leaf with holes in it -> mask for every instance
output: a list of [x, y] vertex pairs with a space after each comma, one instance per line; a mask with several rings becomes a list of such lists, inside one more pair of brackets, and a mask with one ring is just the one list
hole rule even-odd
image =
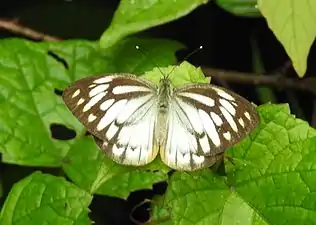
[[[142, 46], [151, 48], [148, 57], [153, 57], [157, 64], [167, 65], [176, 61], [174, 52], [182, 47], [179, 43], [165, 40], [137, 39], [126, 40], [105, 53], [100, 51], [97, 42], [79, 41], [69, 41], [50, 43], [38, 43], [16, 39], [6, 39], [0, 41], [1, 60], [0, 69], [0, 150], [3, 162], [32, 166], [60, 166], [64, 157], [76, 142], [83, 137], [85, 131], [82, 125], [76, 120], [63, 103], [61, 98], [53, 92], [59, 92], [72, 82], [85, 76], [100, 74], [107, 72], [135, 72], [140, 73], [155, 66], [133, 47], [136, 43]], [[75, 139], [67, 141], [52, 139], [51, 124], [64, 125], [76, 131]], [[84, 151], [78, 148], [77, 152]]]
[[83, 190], [61, 178], [46, 174], [35, 172], [14, 185], [7, 198], [0, 214], [0, 224], [21, 225], [29, 224], [36, 225], [48, 224], [61, 225], [86, 225], [91, 224], [88, 215], [89, 210], [88, 207], [93, 197]]
[[249, 137], [227, 151], [227, 155], [231, 157], [234, 166], [227, 160], [226, 164], [227, 179], [213, 175], [209, 170], [189, 174], [183, 173], [176, 173], [171, 177], [165, 198], [161, 201], [153, 203], [153, 220], [157, 221], [169, 218], [172, 223], [181, 225], [192, 224], [228, 224], [249, 225], [258, 224], [262, 225], [273, 224], [285, 224], [289, 225], [304, 224], [315, 224], [316, 210], [316, 196], [313, 191], [316, 186], [315, 172], [316, 164], [316, 131], [305, 122], [294, 117], [290, 113], [287, 105], [277, 105], [268, 104], [258, 107], [261, 118], [261, 124]]
[[316, 36], [316, 28], [315, 24], [316, 20], [316, 1], [300, 0], [302, 1], [288, 0], [279, 1], [273, 0], [258, 0], [258, 6], [261, 12], [266, 19], [269, 26], [283, 46], [291, 59], [294, 67], [299, 77], [303, 77], [306, 71], [307, 65], [307, 60], [310, 48]]
[[122, 0], [116, 11], [112, 21], [110, 25], [107, 29], [102, 35], [100, 39], [100, 47], [105, 48], [111, 47], [122, 39], [128, 35], [171, 21], [179, 18], [188, 14], [192, 11], [199, 6], [208, 2], [208, 0], [153, 0], [149, 1], [131, 0]]

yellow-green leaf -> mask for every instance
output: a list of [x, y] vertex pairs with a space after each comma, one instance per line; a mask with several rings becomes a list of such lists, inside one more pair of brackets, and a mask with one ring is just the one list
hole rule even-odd
[[258, 0], [258, 7], [267, 21], [269, 26], [283, 46], [291, 59], [294, 67], [299, 77], [303, 77], [307, 68], [307, 59], [310, 48], [316, 36], [316, 28], [315, 24], [316, 20], [316, 1], [312, 0]]

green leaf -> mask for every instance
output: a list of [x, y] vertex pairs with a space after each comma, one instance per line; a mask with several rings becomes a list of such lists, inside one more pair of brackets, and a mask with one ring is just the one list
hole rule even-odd
[[164, 67], [155, 68], [154, 67], [152, 71], [147, 71], [141, 76], [142, 78], [150, 80], [155, 83], [158, 84], [160, 79], [163, 75], [169, 75], [169, 77], [174, 87], [176, 87], [187, 84], [194, 83], [210, 83], [211, 78], [209, 77], [205, 77], [200, 67], [197, 68], [185, 61], [180, 64], [180, 65]]
[[[132, 191], [144, 188], [151, 188], [152, 184], [166, 179], [167, 167], [158, 163], [140, 169], [123, 167], [104, 157], [91, 138], [85, 136], [85, 129], [66, 107], [61, 98], [54, 93], [54, 88], [61, 90], [72, 82], [81, 78], [92, 75], [114, 72], [127, 72], [140, 74], [154, 67], [153, 62], [147, 59], [151, 56], [157, 65], [165, 66], [176, 62], [174, 52], [182, 47], [179, 43], [171, 41], [154, 39], [127, 39], [105, 52], [100, 52], [97, 43], [84, 41], [70, 41], [40, 44], [16, 39], [8, 39], [0, 42], [2, 64], [0, 66], [0, 94], [2, 98], [0, 116], [0, 150], [3, 155], [3, 161], [22, 165], [53, 166], [63, 166], [68, 176], [76, 183], [90, 192], [125, 197]], [[56, 140], [51, 137], [50, 127], [51, 123], [63, 124], [76, 131], [75, 139], [67, 141]], [[145, 49], [150, 49], [145, 56], [135, 49], [136, 43]]]
[[220, 7], [229, 12], [237, 16], [256, 17], [260, 17], [261, 15], [260, 11], [258, 9], [257, 4], [257, 0], [216, 0], [216, 2]]
[[46, 224], [63, 225], [86, 225], [91, 224], [88, 215], [89, 210], [88, 207], [92, 200], [92, 196], [62, 178], [59, 178], [51, 175], [35, 172], [13, 186], [6, 200], [0, 215], [0, 224], [15, 225], [23, 225], [27, 224], [38, 225]]
[[107, 48], [113, 46], [126, 36], [146, 29], [155, 26], [177, 19], [188, 14], [193, 10], [200, 5], [209, 2], [206, 0], [176, 0], [172, 1], [168, 0], [121, 0], [118, 8], [116, 11], [110, 26], [107, 29], [102, 35], [100, 39], [100, 44], [101, 48]]
[[228, 178], [240, 196], [262, 214], [270, 224], [314, 224], [316, 213], [316, 197], [314, 193], [314, 188], [316, 184], [315, 178], [316, 142], [316, 132], [313, 128], [309, 127], [308, 123], [298, 119], [289, 114], [289, 109], [287, 105], [269, 105], [261, 106], [258, 109], [261, 114], [262, 120], [260, 127], [246, 140], [242, 142], [239, 146], [233, 148], [229, 151], [233, 157], [247, 163], [241, 164], [237, 164], [229, 168]]
[[[153, 56], [158, 65], [166, 66], [176, 61], [174, 52], [182, 47], [179, 43], [171, 41], [152, 39], [128, 39], [105, 52], [101, 52], [96, 42], [83, 41], [77, 40], [48, 43], [37, 43], [16, 39], [5, 39], [0, 42], [1, 59], [0, 72], [0, 150], [3, 162], [32, 166], [61, 166], [63, 159], [78, 139], [82, 137], [85, 131], [83, 127], [68, 110], [60, 97], [54, 93], [55, 89], [61, 90], [74, 81], [87, 76], [112, 72], [132, 72], [141, 73], [150, 68], [154, 67], [150, 61], [134, 48], [136, 43], [146, 48], [150, 46], [149, 57]], [[75, 130], [77, 134], [75, 140], [65, 141], [52, 139], [50, 127], [52, 123], [63, 124]]]
[[178, 225], [205, 224], [211, 225], [213, 224], [232, 225], [236, 224], [241, 225], [260, 224], [264, 225], [266, 224], [258, 215], [240, 196], [227, 186], [222, 178], [217, 177], [209, 170], [203, 170], [203, 171], [191, 173], [192, 174], [176, 172], [171, 178], [164, 202], [166, 211], [170, 212], [170, 218], [172, 218], [173, 223]]
[[291, 114], [287, 105], [279, 105], [268, 104], [258, 107], [261, 118], [261, 123], [258, 128], [242, 141], [226, 152], [234, 160], [234, 165], [226, 161], [227, 178], [215, 175], [208, 169], [199, 172], [189, 173], [176, 172], [170, 179], [165, 198], [154, 204], [153, 220], [158, 221], [169, 216], [172, 223], [181, 225], [192, 224], [225, 224], [229, 225], [236, 224], [258, 224], [262, 225], [273, 224], [285, 224], [289, 225], [304, 224], [315, 224], [316, 210], [316, 196], [314, 192], [316, 185], [315, 175], [316, 147], [316, 131], [309, 126], [307, 122], [297, 119]]
[[167, 179], [167, 173], [170, 169], [163, 164], [159, 159], [147, 166], [139, 167], [126, 166], [120, 165], [105, 157], [95, 144], [91, 137], [83, 137], [77, 141], [68, 154], [64, 161], [63, 168], [70, 179], [79, 186], [91, 193], [114, 196], [124, 198], [128, 197], [130, 192], [140, 189], [151, 189], [153, 184]]
[[261, 12], [266, 19], [269, 26], [283, 46], [291, 59], [294, 67], [299, 77], [303, 77], [306, 71], [307, 65], [307, 59], [310, 48], [316, 36], [316, 28], [314, 25], [316, 21], [316, 1], [300, 0], [302, 1], [288, 0], [279, 1], [271, 0], [258, 0], [258, 5]]

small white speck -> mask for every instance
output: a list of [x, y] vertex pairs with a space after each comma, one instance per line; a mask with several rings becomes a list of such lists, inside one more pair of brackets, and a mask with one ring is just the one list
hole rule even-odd
[[88, 116], [88, 122], [93, 122], [97, 117], [95, 115], [91, 114]]
[[242, 118], [239, 118], [238, 120], [239, 124], [243, 127], [245, 126], [244, 122]]
[[224, 133], [223, 134], [224, 138], [227, 140], [231, 140], [231, 135], [229, 131], [228, 131]]
[[77, 97], [80, 93], [80, 89], [77, 89], [72, 96], [72, 98], [73, 98]]
[[77, 103], [77, 106], [81, 105], [85, 100], [82, 98], [81, 97]]
[[251, 120], [250, 114], [246, 111], [247, 112], [244, 112], [245, 117], [249, 120]]

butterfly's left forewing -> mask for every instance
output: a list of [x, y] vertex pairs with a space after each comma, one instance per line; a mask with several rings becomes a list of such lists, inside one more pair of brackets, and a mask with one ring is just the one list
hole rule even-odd
[[129, 165], [144, 165], [150, 162], [156, 157], [158, 149], [153, 147], [155, 143], [153, 132], [154, 132], [154, 123], [156, 116], [156, 89], [152, 84], [146, 81], [129, 74], [113, 74], [105, 76], [90, 77], [79, 80], [64, 90], [63, 98], [67, 106], [72, 112], [94, 137], [98, 146], [104, 151], [104, 153], [118, 163]]
[[170, 106], [168, 124], [168, 133], [166, 136], [166, 144], [161, 150], [161, 157], [164, 162], [171, 167], [182, 170], [195, 170], [200, 168], [212, 166], [220, 155], [227, 149], [240, 141], [254, 129], [259, 124], [259, 116], [252, 104], [242, 97], [232, 92], [216, 86], [207, 84], [192, 84], [176, 90]]

